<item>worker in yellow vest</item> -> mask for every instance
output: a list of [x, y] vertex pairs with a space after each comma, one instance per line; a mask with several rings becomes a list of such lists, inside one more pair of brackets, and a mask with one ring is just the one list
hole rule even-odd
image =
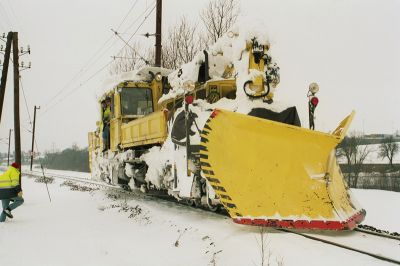
[[[23, 204], [24, 200], [22, 197], [22, 192], [20, 184], [20, 165], [17, 163], [13, 163], [4, 174], [0, 175], [0, 198], [2, 201], [3, 212], [0, 215], [0, 222], [4, 222], [8, 218], [13, 218], [11, 211]], [[10, 204], [11, 200], [14, 203]]]

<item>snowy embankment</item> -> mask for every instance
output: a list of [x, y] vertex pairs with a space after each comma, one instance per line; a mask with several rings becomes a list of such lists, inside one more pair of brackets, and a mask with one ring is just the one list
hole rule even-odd
[[[192, 208], [163, 200], [134, 197], [111, 190], [73, 191], [67, 186], [61, 184], [65, 181], [56, 179], [54, 183], [49, 185], [52, 201], [48, 199], [45, 185], [25, 176], [23, 180], [25, 204], [13, 212], [15, 218], [0, 224], [0, 265], [12, 266], [19, 265], [141, 265], [261, 265], [260, 233], [259, 228], [234, 224], [229, 218], [216, 214]], [[268, 230], [265, 236], [266, 240], [265, 258], [269, 258], [270, 265], [383, 265], [386, 264], [373, 258], [302, 238], [302, 237], [273, 230]], [[370, 190], [366, 191], [356, 190], [355, 194], [367, 211], [366, 224], [393, 231], [400, 231], [398, 215], [395, 209], [400, 203], [400, 193]]]

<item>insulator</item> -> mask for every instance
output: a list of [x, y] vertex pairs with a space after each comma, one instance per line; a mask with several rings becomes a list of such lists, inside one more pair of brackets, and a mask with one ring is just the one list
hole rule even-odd
[[24, 53], [24, 48], [22, 46], [20, 49], [20, 53]]
[[29, 55], [31, 51], [30, 49], [30, 45], [27, 45], [27, 48]]
[[22, 60], [21, 65], [21, 67], [24, 67], [24, 62]]
[[28, 68], [31, 68], [31, 62], [29, 62]]

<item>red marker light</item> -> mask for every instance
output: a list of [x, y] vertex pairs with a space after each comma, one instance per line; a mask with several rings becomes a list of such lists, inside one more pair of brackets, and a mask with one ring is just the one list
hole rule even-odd
[[319, 101], [320, 100], [316, 97], [312, 97], [311, 100], [311, 104], [315, 107], [318, 105]]
[[211, 118], [215, 118], [218, 113], [218, 110], [216, 109], [212, 112], [211, 117]]
[[193, 95], [187, 95], [185, 98], [185, 102], [188, 104], [192, 104], [194, 100], [194, 99]]

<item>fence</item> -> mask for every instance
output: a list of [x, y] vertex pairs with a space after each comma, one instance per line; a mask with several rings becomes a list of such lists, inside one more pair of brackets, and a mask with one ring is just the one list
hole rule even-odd
[[[400, 192], [400, 172], [396, 172], [394, 173], [361, 173], [359, 177], [358, 178], [357, 187], [355, 188], [366, 189], [376, 189], [392, 191]], [[347, 181], [348, 179], [348, 174], [345, 174]]]

